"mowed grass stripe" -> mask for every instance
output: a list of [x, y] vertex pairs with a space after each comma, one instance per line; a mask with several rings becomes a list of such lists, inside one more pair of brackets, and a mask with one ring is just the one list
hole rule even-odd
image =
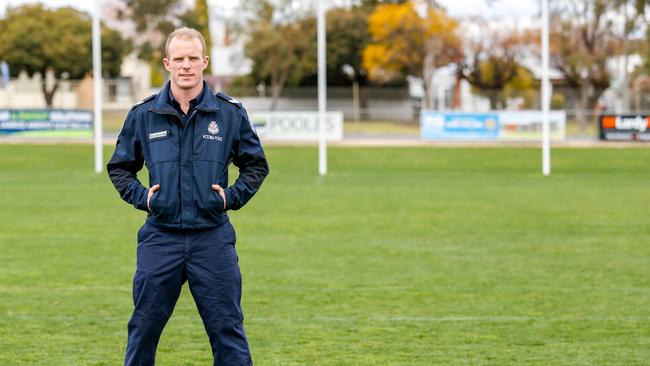
[[[245, 322], [256, 365], [526, 365], [644, 365], [650, 357], [649, 256], [648, 193], [650, 149], [553, 149], [553, 175], [541, 177], [539, 149], [501, 148], [330, 148], [328, 177], [317, 176], [317, 149], [307, 147], [267, 148], [272, 173], [250, 206], [230, 215], [238, 230], [238, 249], [244, 280]], [[121, 201], [105, 175], [93, 174], [91, 146], [0, 145], [0, 299], [0, 365], [113, 365], [122, 362], [131, 303], [130, 289], [135, 259], [135, 235], [145, 216]], [[209, 344], [189, 292], [186, 287], [159, 345], [159, 365], [211, 365]]]

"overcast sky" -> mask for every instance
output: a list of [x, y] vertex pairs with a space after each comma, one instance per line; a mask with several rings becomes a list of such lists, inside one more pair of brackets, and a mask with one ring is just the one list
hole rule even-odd
[[[506, 17], [529, 17], [534, 16], [539, 13], [539, 4], [540, 0], [438, 0], [448, 11], [450, 15], [458, 17], [477, 16], [483, 16], [490, 19], [496, 19]], [[71, 6], [90, 12], [92, 9], [94, 1], [64, 0], [0, 0], [0, 14], [4, 14], [6, 5], [14, 6], [29, 3], [41, 2], [50, 7]], [[211, 3], [225, 3], [232, 4], [237, 0], [210, 0]], [[101, 0], [104, 2], [109, 0]]]
[[475, 16], [483, 16], [490, 19], [508, 17], [529, 17], [538, 16], [540, 7], [541, 0], [494, 0], [490, 1], [482, 0], [438, 0], [448, 11], [450, 15], [458, 17]]

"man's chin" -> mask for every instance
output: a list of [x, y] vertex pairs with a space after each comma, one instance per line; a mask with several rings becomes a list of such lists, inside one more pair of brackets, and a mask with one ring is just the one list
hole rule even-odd
[[178, 88], [185, 90], [189, 90], [194, 88], [201, 84], [201, 80], [183, 81], [178, 81], [178, 79], [175, 83]]

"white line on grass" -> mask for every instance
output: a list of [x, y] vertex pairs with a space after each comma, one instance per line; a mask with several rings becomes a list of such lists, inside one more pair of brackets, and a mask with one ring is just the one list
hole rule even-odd
[[[581, 322], [585, 321], [598, 322], [603, 321], [612, 322], [631, 321], [635, 322], [650, 321], [650, 316], [584, 316], [562, 317], [516, 316], [442, 316], [438, 317], [430, 316], [382, 316], [362, 318], [352, 317], [330, 317], [326, 316], [306, 317], [262, 317], [250, 315], [247, 318], [247, 323], [279, 323], [350, 322], [360, 323], [375, 322], [405, 323], [416, 322], [498, 322], [502, 323], [525, 322]], [[22, 320], [39, 319], [54, 321], [112, 321], [121, 320], [129, 316], [99, 316], [95, 314], [87, 315], [52, 315], [17, 313], [7, 310], [4, 315], [8, 317]], [[192, 320], [197, 318], [199, 314], [195, 316], [183, 315], [173, 315], [171, 319], [180, 320]]]

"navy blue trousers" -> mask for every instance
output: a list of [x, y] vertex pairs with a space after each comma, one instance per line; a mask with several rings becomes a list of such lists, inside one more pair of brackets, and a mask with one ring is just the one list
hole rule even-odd
[[128, 325], [128, 340], [125, 359], [126, 366], [154, 366], [157, 345], [164, 327], [172, 313], [183, 285], [187, 281], [210, 341], [215, 365], [224, 366], [252, 366], [249, 349], [243, 326], [243, 316], [241, 306], [241, 278], [235, 246], [236, 237], [234, 227], [229, 222], [217, 228], [201, 230], [165, 230], [146, 223], [138, 232], [137, 265], [133, 283], [134, 310]]

